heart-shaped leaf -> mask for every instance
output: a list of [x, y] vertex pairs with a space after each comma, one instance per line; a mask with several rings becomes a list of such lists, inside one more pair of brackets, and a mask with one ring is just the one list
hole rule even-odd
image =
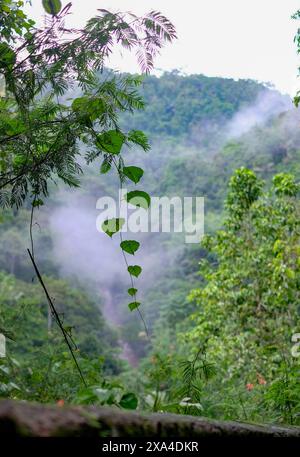
[[128, 304], [128, 306], [130, 310], [131, 311], [132, 311], [138, 308], [141, 304], [142, 303], [138, 302], [134, 301], [136, 302], [132, 302]]
[[128, 294], [131, 296], [135, 296], [138, 290], [135, 288], [129, 288], [128, 290]]
[[142, 268], [138, 265], [131, 265], [133, 266], [128, 266], [128, 272], [132, 275], [136, 277], [137, 277], [141, 274], [142, 270]]
[[132, 181], [136, 184], [139, 182], [142, 177], [144, 173], [144, 170], [138, 167], [132, 166], [128, 166], [130, 167], [124, 167], [123, 170], [124, 175], [126, 176]]
[[151, 199], [148, 193], [144, 192], [145, 191], [133, 190], [135, 191], [128, 192], [125, 196], [126, 201], [129, 203], [138, 207], [141, 207], [145, 209], [148, 209], [150, 205], [151, 201]]
[[126, 241], [122, 241], [120, 244], [121, 249], [129, 254], [134, 255], [135, 253], [138, 249], [140, 245], [140, 243], [134, 240], [124, 240]]
[[125, 219], [123, 218], [113, 218], [103, 222], [101, 227], [102, 227], [103, 232], [107, 234], [108, 236], [112, 237], [113, 235], [114, 234], [121, 230], [125, 222]]

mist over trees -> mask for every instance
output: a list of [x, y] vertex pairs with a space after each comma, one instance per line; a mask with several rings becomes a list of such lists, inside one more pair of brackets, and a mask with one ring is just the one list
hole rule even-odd
[[[177, 37], [173, 24], [159, 12], [151, 12], [143, 17], [100, 10], [97, 17], [91, 18], [83, 30], [66, 30], [64, 21], [72, 9], [55, 0], [42, 2], [48, 17], [45, 27], [39, 30], [23, 11], [23, 2], [0, 0], [0, 75], [1, 79], [0, 112], [0, 331], [7, 339], [7, 355], [0, 359], [0, 398], [6, 398], [65, 404], [112, 405], [125, 409], [183, 414], [239, 421], [300, 425], [299, 358], [293, 348], [293, 335], [299, 333], [299, 201], [300, 115], [291, 98], [257, 81], [182, 74], [176, 70], [157, 76], [149, 75], [160, 48]], [[96, 200], [102, 196], [117, 197], [120, 185], [131, 192], [149, 196], [200, 196], [205, 198], [205, 238], [198, 244], [185, 244], [183, 235], [175, 233], [138, 233], [119, 238], [122, 222], [119, 218], [111, 232], [111, 220], [106, 221], [106, 234], [96, 231]], [[107, 60], [117, 42], [136, 54], [144, 76], [118, 73], [106, 68]]]

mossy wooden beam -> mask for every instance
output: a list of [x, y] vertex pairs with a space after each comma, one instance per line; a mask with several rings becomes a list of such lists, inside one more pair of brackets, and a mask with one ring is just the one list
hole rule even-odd
[[0, 437], [57, 437], [61, 436], [70, 437], [80, 436], [85, 437], [153, 437], [169, 438], [174, 437], [188, 438], [215, 437], [300, 437], [300, 427], [284, 427], [268, 425], [258, 425], [235, 422], [211, 420], [199, 417], [170, 414], [146, 414], [138, 412], [127, 412], [116, 408], [96, 407], [80, 407], [70, 406], [62, 407], [7, 400], [1, 400], [0, 405]]

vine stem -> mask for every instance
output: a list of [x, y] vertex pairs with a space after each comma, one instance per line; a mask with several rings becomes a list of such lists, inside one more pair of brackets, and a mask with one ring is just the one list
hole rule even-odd
[[34, 260], [34, 249], [33, 232], [33, 221], [35, 205], [36, 200], [37, 196], [36, 193], [32, 202], [31, 212], [30, 219], [30, 231], [29, 229], [30, 234], [31, 250], [32, 256]]
[[[34, 248], [33, 229], [33, 220], [35, 207], [35, 203], [38, 195], [36, 193], [32, 202], [32, 203], [30, 219], [30, 228], [29, 230], [30, 234], [31, 252], [33, 259], [35, 258], [34, 253]], [[52, 331], [51, 330], [52, 324], [52, 314], [50, 306], [48, 306], [48, 317], [47, 322], [48, 332]]]
[[[142, 313], [138, 306], [137, 309], [137, 311], [140, 317], [144, 327], [148, 339], [150, 339], [149, 331]], [[123, 257], [128, 270], [129, 265], [128, 262], [126, 255], [122, 249], [122, 251]], [[135, 289], [134, 284], [135, 286], [131, 273], [129, 273], [132, 288]], [[137, 301], [136, 292], [135, 292], [133, 297], [135, 301]], [[122, 243], [123, 239], [121, 232], [120, 233], [120, 239]]]
[[[147, 338], [150, 340], [150, 336], [148, 328], [142, 313], [138, 306], [136, 309], [143, 324]], [[134, 285], [135, 286], [132, 274], [128, 271], [129, 266], [127, 258], [125, 253], [123, 249], [122, 248], [122, 253], [130, 278], [132, 288], [135, 289]], [[120, 189], [122, 192], [123, 185], [119, 168], [113, 157], [112, 160], [117, 171], [119, 177]], [[119, 216], [120, 215], [121, 209], [121, 195], [120, 195], [118, 208], [119, 212]], [[121, 243], [123, 242], [123, 238], [121, 230], [120, 230], [119, 234]], [[133, 296], [135, 302], [137, 302], [136, 291]]]
[[46, 286], [43, 280], [36, 263], [29, 249], [27, 249], [28, 253], [38, 279], [44, 291], [51, 310], [61, 331], [66, 344], [67, 345], [75, 365], [78, 372], [83, 383], [86, 388], [87, 384], [84, 377], [78, 362], [71, 345], [68, 338], [68, 335], [64, 327], [57, 311], [50, 296]]

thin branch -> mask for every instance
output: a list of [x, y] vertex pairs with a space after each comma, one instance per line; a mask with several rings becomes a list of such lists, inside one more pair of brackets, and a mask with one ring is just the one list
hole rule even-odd
[[37, 276], [40, 283], [45, 293], [48, 302], [52, 312], [61, 331], [63, 335], [66, 345], [67, 345], [72, 357], [81, 379], [85, 387], [87, 387], [87, 384], [75, 355], [68, 338], [68, 335], [65, 330], [63, 326], [60, 318], [58, 313], [57, 312], [52, 300], [49, 294], [45, 284], [39, 271], [36, 263], [29, 249], [27, 249], [30, 258]]
[[36, 200], [37, 196], [38, 195], [35, 195], [33, 200], [31, 209], [30, 224], [29, 234], [30, 233], [31, 250], [32, 256], [34, 260], [34, 249], [33, 232], [33, 220], [35, 205]]

